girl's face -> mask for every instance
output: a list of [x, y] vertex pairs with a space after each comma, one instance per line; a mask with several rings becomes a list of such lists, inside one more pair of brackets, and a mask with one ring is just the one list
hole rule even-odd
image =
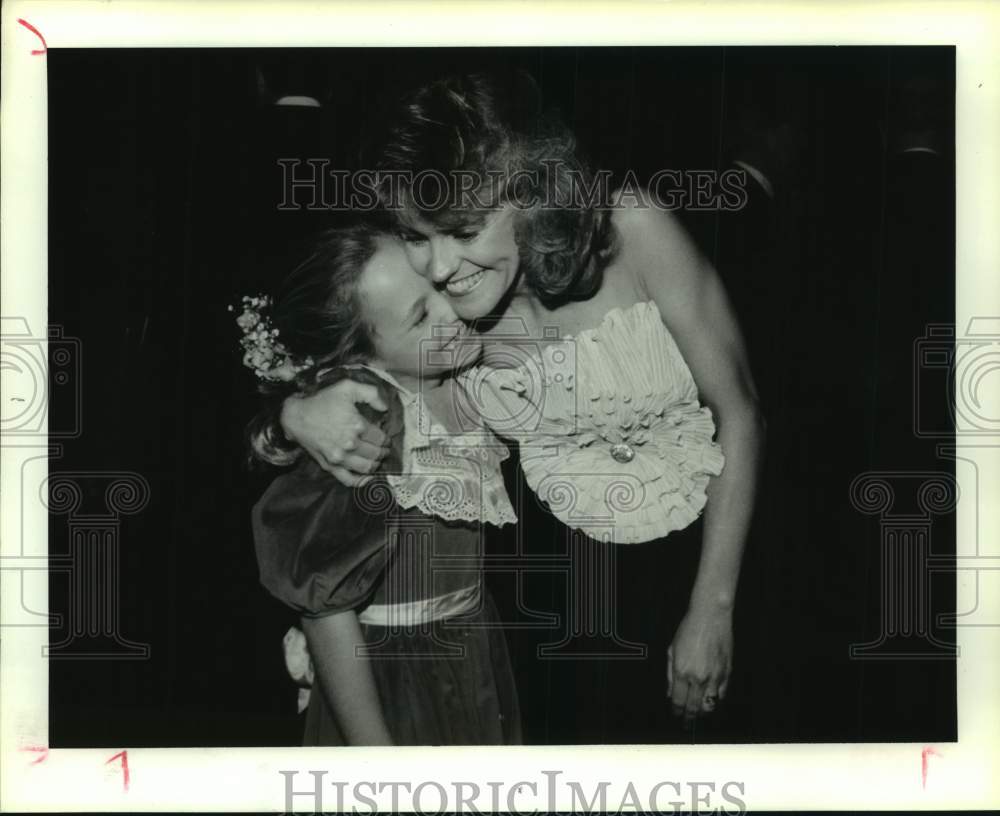
[[517, 282], [520, 256], [514, 234], [514, 208], [506, 205], [489, 213], [480, 227], [462, 227], [449, 231], [439, 231], [421, 218], [408, 218], [401, 232], [410, 264], [418, 273], [444, 292], [457, 315], [467, 321], [494, 314], [498, 305]]
[[414, 274], [402, 241], [395, 237], [386, 235], [376, 238], [376, 250], [362, 272], [359, 282], [359, 292], [365, 321], [371, 329], [376, 356], [371, 362], [393, 374], [412, 380], [430, 376], [442, 376], [478, 362], [483, 343], [457, 315], [448, 298], [427, 280]]

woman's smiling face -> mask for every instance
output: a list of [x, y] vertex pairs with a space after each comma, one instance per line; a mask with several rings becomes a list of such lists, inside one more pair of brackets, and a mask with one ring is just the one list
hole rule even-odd
[[414, 269], [441, 290], [449, 299], [456, 314], [464, 320], [473, 320], [494, 314], [498, 305], [517, 283], [520, 264], [519, 250], [514, 235], [514, 210], [509, 204], [488, 213], [480, 225], [467, 225], [444, 231], [417, 217], [407, 217], [400, 232], [405, 243], [407, 256]]

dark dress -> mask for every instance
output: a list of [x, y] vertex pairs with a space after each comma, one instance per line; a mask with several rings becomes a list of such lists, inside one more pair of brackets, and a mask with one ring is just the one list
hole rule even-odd
[[[350, 371], [349, 377], [378, 385], [391, 411], [382, 419], [393, 446], [378, 477], [363, 488], [346, 488], [306, 457], [292, 470], [275, 479], [253, 510], [253, 525], [261, 582], [272, 594], [305, 617], [317, 617], [352, 609], [358, 613], [386, 723], [395, 745], [514, 744], [522, 742], [519, 707], [504, 633], [492, 600], [483, 582], [483, 531], [479, 522], [448, 521], [400, 506], [384, 474], [400, 470], [403, 429], [402, 408], [397, 393], [364, 371]], [[318, 682], [311, 691], [304, 730], [304, 745], [347, 745]]]

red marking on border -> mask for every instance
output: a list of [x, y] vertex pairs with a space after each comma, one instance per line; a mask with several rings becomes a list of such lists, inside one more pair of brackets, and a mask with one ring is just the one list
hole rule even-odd
[[33, 765], [38, 764], [48, 758], [49, 748], [44, 746], [23, 746], [20, 750], [28, 752], [38, 753], [41, 755], [29, 764]]
[[105, 764], [110, 763], [120, 758], [123, 774], [124, 791], [129, 791], [130, 777], [127, 754], [127, 750], [123, 750], [106, 760]]
[[939, 757], [942, 755], [933, 748], [929, 747], [922, 748], [921, 757], [922, 788], [926, 788], [927, 775], [928, 769], [928, 756], [932, 755]]
[[41, 50], [33, 49], [31, 52], [32, 55], [41, 55], [46, 53], [47, 49], [47, 44], [45, 39], [41, 32], [31, 24], [22, 18], [17, 18], [17, 22], [32, 32], [41, 40], [43, 47]]

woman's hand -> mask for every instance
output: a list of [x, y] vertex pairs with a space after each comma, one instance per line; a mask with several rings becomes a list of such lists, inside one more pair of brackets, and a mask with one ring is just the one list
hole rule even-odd
[[642, 293], [656, 303], [695, 380], [701, 403], [711, 409], [725, 463], [722, 474], [711, 479], [706, 490], [708, 498], [704, 513], [702, 548], [688, 612], [676, 633], [668, 655], [669, 694], [675, 710], [687, 718], [713, 709], [726, 690], [733, 648], [732, 613], [744, 548], [750, 527], [767, 431], [740, 326], [720, 277], [672, 214], [655, 208], [616, 209], [616, 225], [622, 234], [623, 260], [635, 273]]
[[375, 386], [344, 379], [310, 396], [292, 396], [286, 399], [282, 407], [280, 421], [283, 430], [288, 439], [298, 444], [324, 469], [344, 485], [356, 487], [369, 481], [388, 451], [388, 438], [380, 428], [363, 417], [356, 407], [356, 403], [364, 403], [380, 411], [388, 411]]
[[697, 715], [712, 712], [725, 696], [732, 667], [733, 640], [731, 607], [691, 608], [681, 622], [668, 650], [667, 681], [667, 693], [674, 713], [690, 723]]

